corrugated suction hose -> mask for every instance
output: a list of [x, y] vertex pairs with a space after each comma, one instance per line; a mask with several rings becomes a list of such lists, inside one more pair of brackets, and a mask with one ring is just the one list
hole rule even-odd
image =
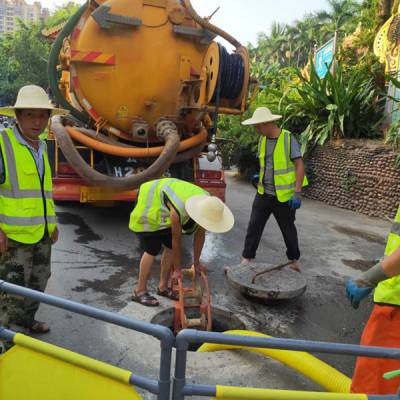
[[177, 129], [172, 129], [172, 122], [168, 127], [165, 137], [165, 144], [157, 159], [145, 170], [138, 174], [122, 178], [105, 175], [91, 168], [81, 156], [75, 147], [70, 135], [68, 134], [67, 129], [63, 124], [60, 116], [52, 117], [52, 130], [65, 157], [80, 177], [93, 186], [99, 186], [116, 189], [118, 191], [131, 190], [137, 188], [143, 183], [149, 180], [161, 177], [165, 171], [173, 161], [180, 144], [180, 138]]
[[[210, 352], [222, 350], [239, 349], [244, 349], [265, 355], [281, 362], [304, 375], [331, 392], [342, 393], [349, 393], [351, 383], [351, 379], [329, 365], [308, 353], [300, 351], [281, 350], [241, 346], [225, 345], [205, 343], [196, 351], [201, 352]], [[256, 332], [244, 330], [231, 330], [223, 333], [230, 334], [266, 337], [271, 336]]]

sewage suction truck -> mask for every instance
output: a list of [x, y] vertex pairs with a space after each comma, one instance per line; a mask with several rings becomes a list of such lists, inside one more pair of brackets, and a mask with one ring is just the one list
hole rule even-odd
[[[68, 200], [84, 202], [133, 200], [141, 183], [162, 176], [169, 176], [192, 181], [224, 200], [225, 186], [223, 172], [215, 160], [217, 151], [216, 138], [217, 114], [240, 114], [245, 110], [250, 78], [248, 51], [232, 36], [210, 23], [210, 18], [202, 18], [197, 14], [189, 0], [89, 0], [63, 26], [55, 37], [48, 64], [48, 70], [51, 93], [56, 102], [70, 112], [67, 120], [53, 119], [49, 137], [49, 153], [53, 169], [54, 199], [58, 201]], [[225, 47], [216, 41], [217, 37], [224, 38], [233, 49], [230, 53]]]

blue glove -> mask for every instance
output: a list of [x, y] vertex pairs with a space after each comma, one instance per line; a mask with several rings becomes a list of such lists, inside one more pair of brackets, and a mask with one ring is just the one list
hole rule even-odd
[[251, 181], [252, 185], [257, 189], [258, 189], [259, 175], [258, 173], [257, 173], [252, 176]]
[[292, 197], [290, 199], [288, 203], [289, 207], [294, 210], [299, 209], [301, 206], [301, 197], [300, 193], [294, 193]]
[[368, 295], [373, 289], [372, 287], [359, 287], [355, 281], [351, 279], [349, 279], [346, 283], [346, 291], [347, 297], [350, 301], [352, 306], [356, 309], [359, 307], [360, 301]]

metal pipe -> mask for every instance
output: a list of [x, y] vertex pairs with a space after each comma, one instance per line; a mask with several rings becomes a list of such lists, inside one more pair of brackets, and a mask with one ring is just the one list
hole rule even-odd
[[0, 338], [1, 338], [7, 341], [12, 342], [14, 337], [16, 334], [17, 333], [3, 327], [0, 327]]
[[[166, 343], [160, 342], [161, 349], [160, 362], [160, 373], [158, 387], [158, 396], [159, 400], [170, 400], [171, 380], [171, 365], [172, 351], [170, 343]], [[170, 332], [175, 342], [175, 338], [171, 331], [167, 328]]]
[[[182, 391], [185, 386], [186, 382], [186, 366], [188, 345], [188, 341], [185, 340], [176, 341], [175, 371], [173, 379], [173, 400], [183, 400], [184, 396]], [[184, 330], [180, 332], [184, 332], [188, 330]], [[179, 333], [177, 337], [179, 337]]]
[[27, 297], [36, 301], [74, 312], [83, 315], [107, 322], [153, 336], [160, 340], [166, 347], [172, 348], [174, 341], [174, 336], [170, 330], [166, 327], [130, 318], [97, 308], [47, 294], [23, 287], [0, 280], [0, 291], [2, 291], [20, 296]]
[[141, 387], [139, 388], [145, 389], [154, 394], [158, 394], [158, 382], [155, 380], [142, 377], [132, 374], [129, 380], [129, 383], [134, 386]]
[[337, 343], [333, 343], [314, 341], [291, 339], [269, 338], [265, 338], [235, 335], [225, 334], [210, 332], [204, 332], [187, 329], [180, 331], [176, 338], [176, 348], [183, 348], [190, 343], [213, 343], [266, 348], [303, 351], [332, 354], [337, 354], [378, 358], [383, 358], [400, 359], [400, 348], [390, 348], [366, 346]]
[[183, 395], [188, 396], [207, 396], [216, 397], [216, 386], [207, 385], [193, 384], [187, 384], [183, 387], [182, 391]]

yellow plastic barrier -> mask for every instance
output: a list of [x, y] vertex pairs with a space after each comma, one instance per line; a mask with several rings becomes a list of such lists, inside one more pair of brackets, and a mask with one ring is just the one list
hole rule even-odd
[[233, 400], [239, 400], [243, 399], [250, 400], [367, 400], [368, 396], [364, 394], [325, 393], [315, 392], [284, 390], [248, 388], [237, 387], [217, 386], [216, 393], [216, 399]]
[[0, 356], [0, 400], [7, 400], [88, 400], [108, 400], [112, 399], [125, 400], [137, 400], [142, 399], [129, 383], [131, 372], [110, 365], [70, 351], [33, 339], [18, 333], [14, 338], [15, 346]]
[[[201, 352], [210, 352], [222, 350], [241, 349], [245, 349], [265, 355], [279, 361], [304, 375], [323, 387], [330, 392], [341, 393], [350, 393], [351, 379], [334, 368], [308, 353], [299, 351], [280, 350], [240, 346], [226, 345], [205, 343], [196, 351]], [[245, 335], [249, 336], [270, 337], [270, 336], [256, 332], [244, 330], [234, 330], [223, 332], [226, 334]], [[303, 400], [303, 397], [298, 398]], [[292, 399], [298, 399], [294, 397]]]

